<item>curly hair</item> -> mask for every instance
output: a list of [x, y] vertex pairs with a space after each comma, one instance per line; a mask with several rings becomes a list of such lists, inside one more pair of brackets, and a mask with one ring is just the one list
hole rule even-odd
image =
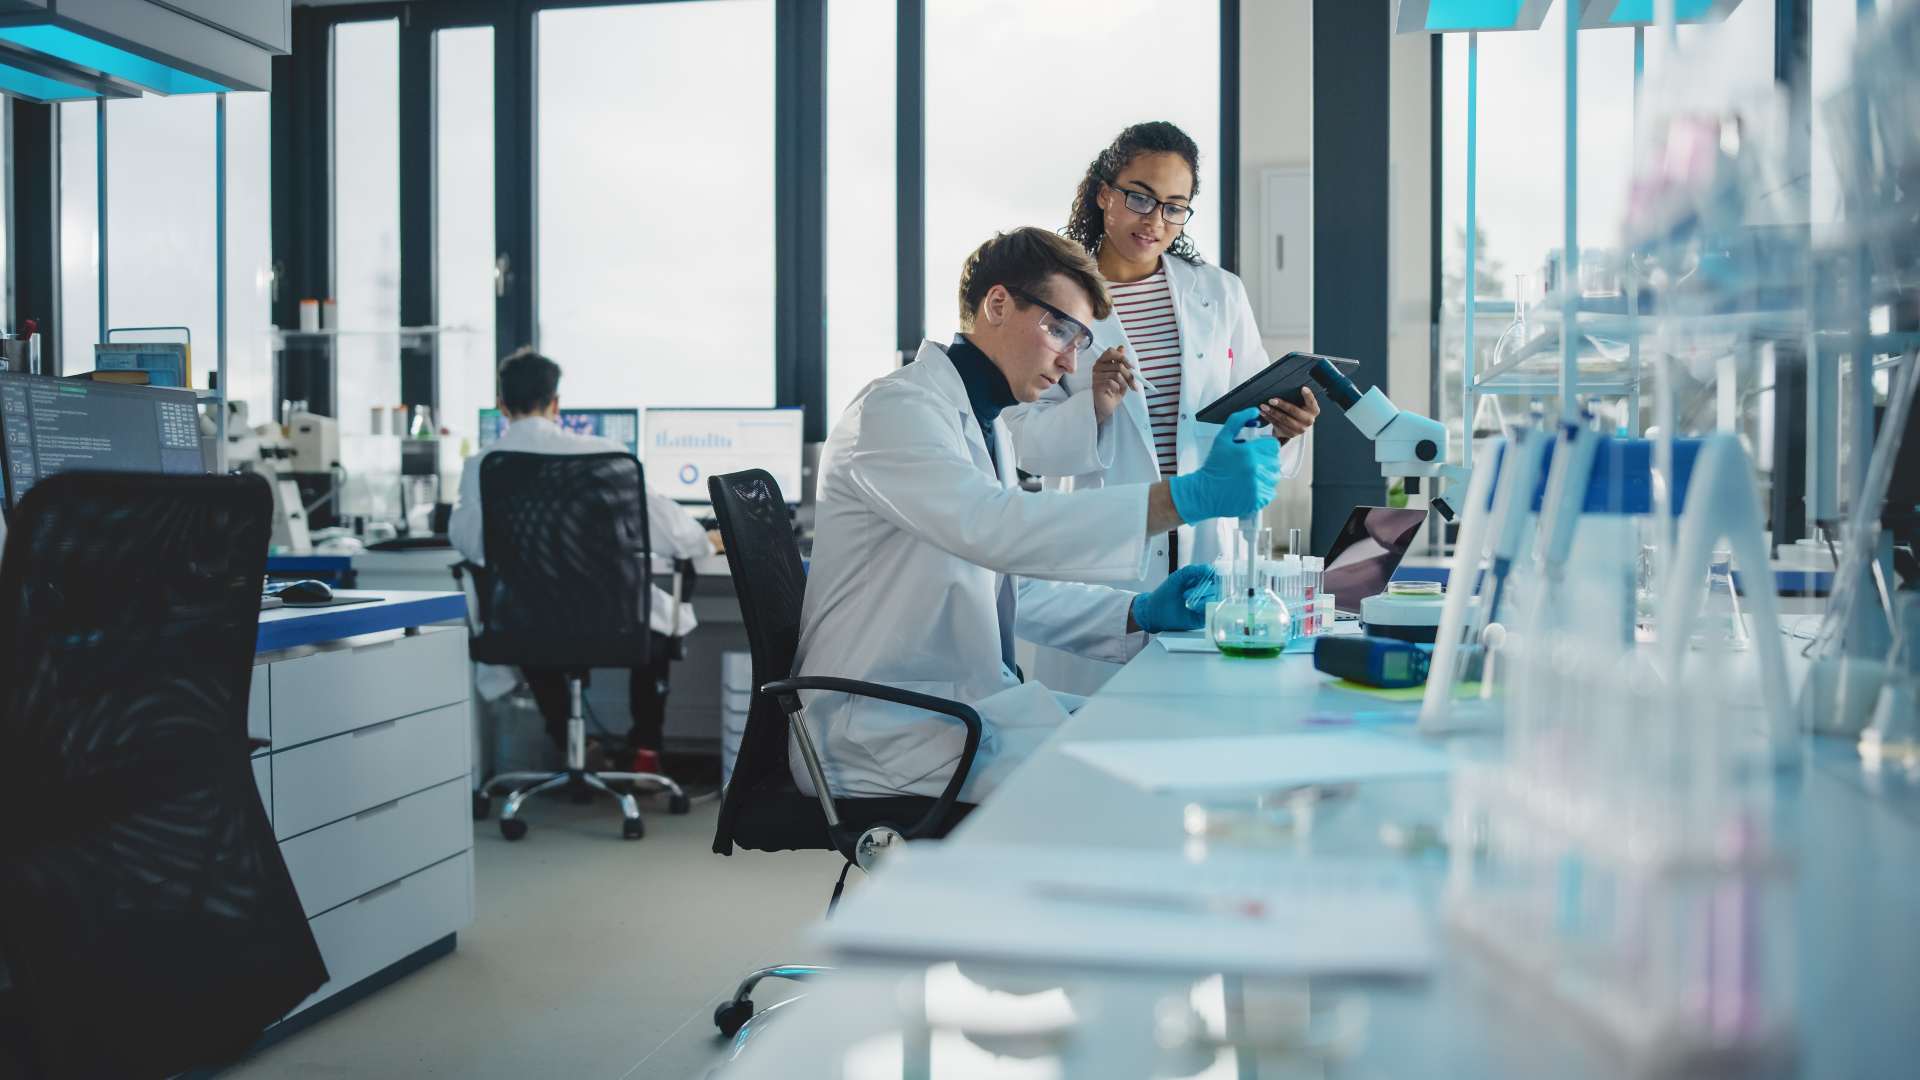
[[[1143, 154], [1165, 152], [1178, 154], [1191, 170], [1194, 182], [1193, 195], [1199, 194], [1199, 150], [1194, 140], [1174, 124], [1163, 120], [1135, 124], [1126, 128], [1090, 164], [1074, 195], [1067, 225], [1060, 230], [1063, 235], [1080, 243], [1090, 255], [1098, 255], [1104, 236], [1104, 215], [1097, 201], [1100, 185], [1112, 183], [1135, 158]], [[1169, 253], [1194, 266], [1204, 262], [1190, 236], [1183, 231], [1170, 246]]]

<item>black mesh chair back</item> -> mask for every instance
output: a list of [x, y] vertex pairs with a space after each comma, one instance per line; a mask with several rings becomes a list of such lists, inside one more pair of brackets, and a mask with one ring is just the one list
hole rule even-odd
[[12, 518], [0, 572], [0, 754], [9, 775], [0, 789], [0, 957], [12, 975], [12, 1010], [27, 1032], [28, 1072], [60, 1076], [160, 1076], [236, 1058], [272, 1023], [324, 982], [326, 972], [255, 785], [247, 731], [247, 711], [272, 502], [261, 478], [67, 473], [45, 479], [28, 491]]
[[470, 655], [481, 662], [578, 670], [594, 667], [630, 667], [648, 661], [650, 643], [650, 538], [640, 463], [624, 451], [569, 455], [492, 451], [479, 460], [486, 571], [478, 580], [480, 630], [471, 638]]
[[709, 490], [715, 517], [726, 540], [726, 554], [750, 647], [754, 691], [750, 699], [748, 720], [722, 806], [715, 851], [731, 854], [733, 828], [742, 802], [758, 791], [792, 788], [788, 759], [787, 719], [775, 698], [758, 689], [792, 673], [800, 635], [805, 573], [788, 506], [775, 479], [762, 469], [709, 477]]

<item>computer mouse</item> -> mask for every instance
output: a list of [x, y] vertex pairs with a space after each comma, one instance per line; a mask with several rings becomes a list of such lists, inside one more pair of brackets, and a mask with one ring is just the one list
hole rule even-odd
[[295, 605], [324, 603], [333, 599], [333, 590], [325, 583], [317, 580], [307, 579], [289, 583], [279, 589], [276, 594], [286, 603]]

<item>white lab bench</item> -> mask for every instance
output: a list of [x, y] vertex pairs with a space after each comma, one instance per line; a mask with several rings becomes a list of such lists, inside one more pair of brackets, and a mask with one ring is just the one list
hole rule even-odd
[[[1062, 1080], [1303, 1075], [1598, 1078], [1625, 1075], [1621, 1062], [1591, 1028], [1542, 1005], [1528, 984], [1443, 932], [1435, 969], [1427, 979], [1228, 980], [1051, 967], [854, 962], [807, 986], [806, 994], [741, 1033], [715, 1080], [810, 1076], [1057, 1076]], [[1920, 1050], [1920, 948], [1914, 944], [1913, 898], [1920, 894], [1920, 781], [1865, 771], [1850, 742], [1807, 738], [1801, 767], [1775, 784], [1775, 823], [1798, 865], [1793, 982], [1798, 1000], [1798, 1059], [1785, 1071], [1806, 1077], [1908, 1075]], [[1185, 800], [1140, 789], [1063, 751], [1072, 742], [1120, 738], [1177, 739], [1326, 729], [1345, 722], [1411, 738], [1416, 705], [1343, 690], [1315, 671], [1305, 654], [1260, 661], [1168, 652], [1150, 644], [960, 825], [948, 843], [1118, 847], [1194, 855], [1183, 826]], [[1342, 1064], [1167, 1042], [1164, 1010], [1210, 992], [1233, 1030], [1286, 1025], [1344, 1001], [1358, 1001], [1367, 1018], [1364, 1043]], [[1311, 831], [1268, 849], [1276, 860], [1311, 855], [1386, 855], [1382, 829], [1441, 825], [1449, 800], [1445, 779], [1374, 781], [1318, 809]], [[1422, 907], [1437, 914], [1446, 873], [1445, 857], [1430, 853], [1407, 858]], [[1020, 1014], [1058, 1014], [1061, 1000], [1071, 1005], [1070, 1022], [1056, 1030], [1016, 1036]], [[1443, 740], [1455, 753], [1490, 753], [1498, 737], [1474, 734]], [[982, 1014], [978, 1032], [954, 1019], [956, 990]], [[757, 1005], [774, 1005], [788, 984], [762, 983]], [[716, 994], [744, 973], [719, 969], [711, 974]]]
[[293, 1028], [348, 1002], [453, 949], [457, 935], [474, 917], [470, 779], [474, 758], [463, 596], [453, 592], [380, 590], [376, 602], [325, 608], [284, 608], [262, 612], [249, 701], [249, 735], [268, 744], [251, 758], [256, 781], [330, 979], [276, 1027]]

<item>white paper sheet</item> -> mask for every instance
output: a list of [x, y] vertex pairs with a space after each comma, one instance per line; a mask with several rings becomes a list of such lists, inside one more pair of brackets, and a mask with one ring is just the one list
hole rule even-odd
[[1176, 654], [1187, 653], [1217, 653], [1217, 649], [1205, 635], [1200, 633], [1186, 634], [1163, 633], [1156, 636], [1156, 640], [1167, 652]]
[[[1314, 974], [1418, 974], [1432, 965], [1431, 919], [1418, 906], [1404, 864], [1381, 859], [1288, 859], [1269, 853], [1215, 852], [1196, 863], [1175, 852], [1004, 845], [915, 843], [844, 901], [836, 917], [814, 929], [815, 938], [844, 957], [975, 961], [1199, 974], [1214, 973], [1287, 977]], [[1258, 915], [1203, 910], [1208, 900], [1257, 903]]]
[[1151, 792], [1208, 794], [1226, 791], [1278, 789], [1307, 783], [1334, 783], [1438, 775], [1450, 771], [1451, 761], [1444, 753], [1407, 738], [1356, 730], [1182, 739], [1137, 739], [1066, 742], [1060, 750]]

